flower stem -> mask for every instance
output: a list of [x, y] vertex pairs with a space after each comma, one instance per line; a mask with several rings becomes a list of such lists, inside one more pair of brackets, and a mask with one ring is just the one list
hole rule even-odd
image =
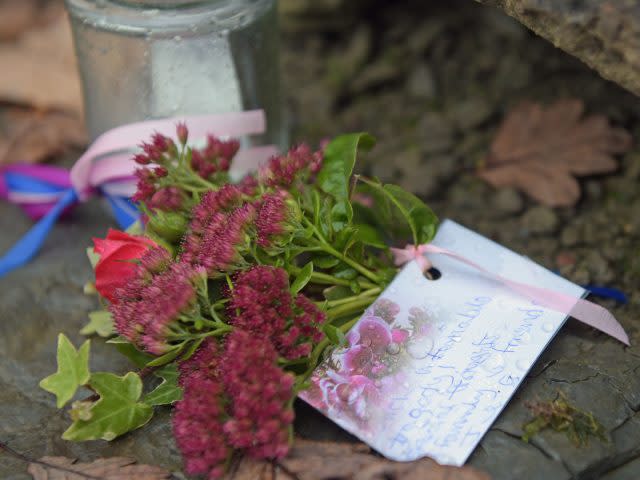
[[368, 296], [362, 297], [358, 296], [352, 301], [348, 303], [340, 305], [334, 308], [330, 308], [327, 312], [327, 315], [330, 321], [343, 317], [347, 315], [358, 313], [362, 313], [365, 308], [372, 304], [376, 297]]
[[379, 287], [375, 287], [361, 293], [358, 295], [351, 296], [330, 301], [326, 302], [316, 302], [320, 305], [325, 305], [330, 308], [349, 303], [355, 300], [370, 296], [377, 295], [383, 290]]
[[359, 263], [357, 262], [333, 248], [327, 241], [322, 234], [312, 222], [304, 216], [303, 221], [312, 229], [319, 241], [320, 245], [325, 252], [339, 259], [369, 279], [377, 284], [381, 283], [380, 277]]

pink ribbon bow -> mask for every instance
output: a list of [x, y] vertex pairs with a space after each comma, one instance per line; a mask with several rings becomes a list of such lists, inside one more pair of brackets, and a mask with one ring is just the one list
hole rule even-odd
[[584, 299], [577, 299], [571, 296], [551, 290], [515, 281], [489, 271], [472, 261], [452, 251], [429, 244], [418, 245], [408, 245], [403, 249], [391, 248], [396, 266], [401, 266], [412, 260], [417, 262], [423, 273], [432, 267], [431, 262], [426, 258], [425, 253], [444, 254], [474, 268], [493, 280], [501, 283], [513, 291], [541, 306], [545, 307], [572, 317], [605, 333], [627, 345], [630, 345], [628, 336], [621, 325], [611, 313], [601, 306]]

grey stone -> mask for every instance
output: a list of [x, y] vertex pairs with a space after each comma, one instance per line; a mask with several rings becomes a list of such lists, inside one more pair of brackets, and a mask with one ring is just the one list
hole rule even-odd
[[599, 0], [581, 0], [570, 2], [554, 0], [475, 0], [481, 3], [499, 7], [556, 46], [579, 58], [606, 78], [614, 81], [640, 96], [640, 3], [634, 0], [626, 2], [603, 2]]
[[410, 74], [407, 80], [407, 92], [413, 97], [421, 99], [430, 99], [436, 97], [436, 86], [434, 77], [429, 66], [423, 63], [419, 63]]
[[548, 234], [554, 232], [558, 225], [558, 218], [556, 213], [550, 208], [542, 206], [536, 206], [531, 208], [522, 216], [521, 221], [523, 228], [527, 231], [534, 234]]
[[523, 209], [524, 203], [522, 196], [519, 192], [514, 189], [508, 188], [501, 188], [492, 197], [492, 206], [498, 215], [506, 215], [517, 214]]
[[443, 115], [437, 112], [432, 112], [428, 111], [423, 114], [417, 123], [416, 131], [422, 142], [422, 149], [424, 154], [435, 154], [448, 151], [454, 145], [454, 131], [448, 119]]
[[488, 119], [493, 112], [493, 106], [480, 96], [453, 104], [448, 111], [448, 116], [453, 124], [459, 129], [464, 131], [472, 129], [480, 125]]
[[378, 59], [374, 62], [367, 65], [353, 80], [350, 85], [350, 92], [354, 94], [360, 93], [371, 88], [376, 87], [397, 79], [403, 75], [403, 71], [399, 68], [397, 64], [387, 57], [383, 57]]
[[576, 223], [571, 223], [564, 228], [561, 233], [561, 242], [563, 246], [570, 247], [577, 245], [581, 239], [581, 235], [579, 227]]

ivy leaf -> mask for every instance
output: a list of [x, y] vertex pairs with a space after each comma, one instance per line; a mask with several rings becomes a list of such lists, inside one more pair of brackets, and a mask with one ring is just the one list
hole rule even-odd
[[159, 405], [168, 405], [173, 403], [182, 399], [182, 389], [177, 385], [178, 375], [177, 364], [169, 364], [153, 373], [164, 380], [156, 388], [145, 396], [143, 400], [146, 404], [154, 406]]
[[366, 150], [372, 148], [375, 143], [375, 139], [367, 133], [353, 133], [339, 136], [329, 143], [324, 152], [323, 166], [317, 176], [316, 183], [321, 190], [330, 195], [336, 200], [332, 208], [331, 213], [332, 224], [334, 229], [339, 231], [351, 222], [353, 217], [353, 210], [349, 198], [349, 184], [355, 163], [357, 152], [359, 148]]
[[62, 333], [58, 335], [57, 358], [58, 368], [57, 372], [43, 379], [39, 384], [41, 388], [56, 395], [57, 400], [56, 404], [58, 408], [62, 408], [75, 394], [78, 387], [89, 382], [90, 376], [88, 362], [90, 347], [90, 341], [88, 340], [83, 343], [81, 347], [77, 350], [66, 336]]
[[89, 322], [80, 330], [80, 334], [87, 336], [95, 334], [101, 337], [110, 337], [116, 333], [111, 313], [103, 310], [101, 311], [89, 312]]
[[307, 284], [310, 280], [313, 273], [314, 268], [313, 262], [310, 261], [301, 269], [296, 278], [292, 284], [290, 288], [291, 294], [295, 295], [303, 289]]
[[391, 207], [400, 214], [410, 228], [414, 244], [417, 245], [428, 243], [432, 240], [435, 234], [438, 220], [436, 216], [430, 208], [416, 196], [400, 187], [396, 185], [390, 184], [383, 185], [377, 182], [365, 179], [360, 179], [368, 185], [378, 194], [376, 200], [376, 208], [381, 203], [387, 203], [387, 206], [380, 205], [380, 208], [386, 209]]
[[142, 391], [142, 381], [136, 373], [130, 372], [122, 377], [109, 373], [92, 373], [90, 380], [90, 385], [101, 397], [89, 410], [90, 416], [88, 420], [77, 419], [63, 434], [62, 439], [80, 441], [102, 439], [109, 441], [125, 433], [140, 427], [149, 421], [153, 413], [153, 408], [149, 405], [139, 402]]

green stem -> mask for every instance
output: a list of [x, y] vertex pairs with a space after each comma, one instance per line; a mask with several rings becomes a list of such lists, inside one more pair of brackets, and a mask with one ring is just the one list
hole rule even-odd
[[383, 290], [379, 287], [375, 287], [365, 291], [360, 294], [331, 301], [325, 302], [316, 302], [321, 305], [325, 305], [330, 308], [349, 303], [353, 302], [355, 300], [371, 296], [377, 296]]
[[327, 315], [330, 320], [334, 320], [350, 314], [361, 312], [373, 302], [375, 298], [373, 298], [370, 296], [366, 296], [353, 301], [349, 303], [337, 306], [336, 308], [330, 309], [327, 311]]
[[357, 271], [377, 284], [381, 283], [380, 277], [365, 267], [333, 248], [327, 241], [322, 234], [310, 220], [305, 217], [303, 217], [304, 222], [312, 229], [319, 241], [325, 252], [336, 257], [353, 268]]

